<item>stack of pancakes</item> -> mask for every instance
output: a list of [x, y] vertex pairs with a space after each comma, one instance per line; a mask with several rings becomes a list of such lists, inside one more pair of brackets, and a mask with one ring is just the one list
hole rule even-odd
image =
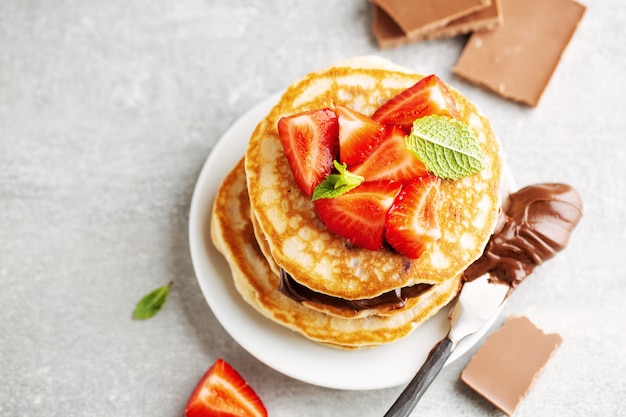
[[447, 304], [458, 293], [462, 272], [481, 254], [495, 227], [501, 205], [500, 190], [502, 167], [499, 144], [488, 121], [470, 101], [450, 87], [461, 118], [475, 133], [483, 152], [486, 168], [479, 173], [457, 181], [443, 180], [441, 187], [442, 201], [438, 215], [442, 236], [417, 259], [408, 258], [388, 248], [373, 251], [357, 247], [329, 231], [318, 218], [310, 198], [302, 194], [296, 184], [278, 135], [277, 123], [280, 118], [304, 111], [344, 105], [369, 116], [390, 98], [416, 83], [422, 76], [377, 57], [359, 57], [311, 74], [292, 84], [252, 134], [245, 155], [224, 180], [215, 199], [211, 224], [212, 241], [229, 263], [236, 287], [245, 300], [265, 316], [320, 343], [343, 348], [362, 348], [388, 343], [405, 336]]

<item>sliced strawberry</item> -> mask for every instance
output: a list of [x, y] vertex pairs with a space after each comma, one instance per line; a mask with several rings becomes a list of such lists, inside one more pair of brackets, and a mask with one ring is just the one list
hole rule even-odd
[[394, 125], [390, 125], [386, 127], [385, 135], [380, 144], [370, 154], [364, 161], [350, 168], [351, 173], [365, 177], [365, 181], [391, 180], [400, 181], [406, 181], [429, 175], [425, 166], [412, 152], [407, 149], [404, 130], [400, 126]]
[[308, 196], [312, 195], [314, 188], [331, 172], [334, 160], [338, 151], [338, 126], [336, 114], [329, 109], [319, 109], [281, 118], [278, 122], [278, 130], [280, 139], [284, 148], [286, 157], [293, 173], [297, 184], [302, 192]]
[[395, 250], [404, 255], [413, 258], [418, 258], [427, 246], [441, 237], [437, 214], [439, 203], [439, 196], [440, 178], [430, 177], [409, 182], [402, 189], [396, 198], [387, 215], [386, 222], [385, 239]]
[[267, 411], [259, 397], [235, 369], [222, 359], [218, 359], [202, 378], [191, 395], [185, 409], [185, 417], [210, 417], [214, 416], [231, 417], [267, 417]]
[[372, 250], [377, 250], [381, 248], [383, 243], [385, 226], [385, 217], [401, 187], [400, 183], [388, 181], [362, 183], [356, 188], [335, 198], [319, 199], [314, 202], [318, 214], [329, 230], [347, 239], [358, 246]]
[[338, 118], [339, 132], [339, 158], [340, 162], [350, 165], [361, 161], [374, 149], [382, 138], [384, 130], [384, 126], [365, 115], [341, 105], [337, 105], [335, 109]]
[[443, 82], [435, 75], [431, 75], [424, 78], [415, 84], [389, 100], [376, 110], [372, 118], [382, 124], [397, 124], [410, 127], [415, 120], [421, 117], [434, 114], [457, 118], [459, 117], [456, 105], [448, 89]]

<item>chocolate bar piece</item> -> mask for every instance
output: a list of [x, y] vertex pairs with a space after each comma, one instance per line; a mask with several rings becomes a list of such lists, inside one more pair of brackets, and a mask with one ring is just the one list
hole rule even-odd
[[483, 8], [491, 4], [491, 0], [460, 0], [452, 1], [430, 0], [372, 0], [372, 2], [386, 13], [391, 20], [395, 22], [402, 32], [407, 36], [411, 38], [417, 37], [436, 28], [442, 27], [451, 21]]
[[573, 0], [502, 0], [503, 25], [491, 31], [473, 33], [465, 47], [453, 70], [454, 74], [470, 82], [490, 90], [504, 97], [533, 107], [537, 105], [549, 81], [586, 10], [585, 6]]
[[562, 341], [561, 335], [555, 334], [545, 334], [525, 317], [510, 317], [505, 322], [502, 327], [492, 334], [472, 358], [460, 377], [462, 381], [510, 417], [524, 397], [528, 394], [539, 375]]
[[378, 6], [373, 5], [373, 9], [372, 30], [381, 49], [396, 47], [420, 40], [450, 37], [468, 33], [479, 30], [492, 30], [499, 26], [502, 22], [502, 16], [500, 0], [492, 0], [490, 5], [462, 17], [453, 20], [441, 27], [413, 36], [408, 36], [384, 10]]

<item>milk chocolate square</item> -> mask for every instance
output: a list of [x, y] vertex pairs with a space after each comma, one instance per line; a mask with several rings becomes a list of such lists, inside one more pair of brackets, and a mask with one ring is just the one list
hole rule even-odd
[[502, 0], [503, 25], [491, 31], [477, 32], [472, 34], [453, 70], [454, 74], [470, 82], [490, 90], [504, 97], [533, 107], [537, 105], [549, 81], [586, 10], [585, 6], [573, 0]]
[[479, 30], [491, 30], [499, 26], [502, 22], [502, 17], [500, 0], [492, 0], [490, 5], [462, 17], [453, 20], [441, 27], [413, 36], [408, 36], [385, 11], [378, 6], [374, 4], [373, 9], [372, 30], [381, 49], [396, 47], [420, 40], [450, 37], [468, 33]]
[[473, 357], [460, 376], [461, 380], [503, 412], [511, 416], [519, 404], [529, 392], [545, 366], [562, 342], [561, 336], [557, 334], [545, 334], [539, 329], [526, 317], [510, 317], [505, 322], [502, 327], [492, 334]]
[[454, 0], [456, 1], [440, 0], [371, 0], [375, 5], [379, 7], [394, 21], [404, 34], [410, 37], [414, 37], [445, 25], [451, 21], [483, 8], [491, 4], [491, 0]]

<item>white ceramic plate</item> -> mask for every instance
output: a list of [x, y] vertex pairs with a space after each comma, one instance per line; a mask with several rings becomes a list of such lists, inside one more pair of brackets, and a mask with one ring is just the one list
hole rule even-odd
[[[365, 390], [386, 388], [407, 383], [422, 365], [432, 347], [447, 334], [449, 323], [447, 316], [449, 308], [445, 308], [407, 337], [391, 344], [361, 351], [344, 351], [322, 346], [265, 318], [244, 302], [235, 289], [227, 263], [212, 245], [208, 234], [211, 208], [218, 188], [223, 179], [244, 154], [250, 136], [259, 121], [263, 119], [281, 95], [276, 94], [263, 101], [245, 114], [223, 135], [210, 154], [199, 176], [193, 195], [190, 209], [189, 232], [191, 257], [200, 287], [215, 316], [231, 336], [246, 350], [265, 364], [286, 375], [304, 382], [328, 388], [350, 390]], [[448, 360], [448, 364], [460, 357], [482, 337], [495, 320], [497, 314], [478, 332], [461, 342]]]

